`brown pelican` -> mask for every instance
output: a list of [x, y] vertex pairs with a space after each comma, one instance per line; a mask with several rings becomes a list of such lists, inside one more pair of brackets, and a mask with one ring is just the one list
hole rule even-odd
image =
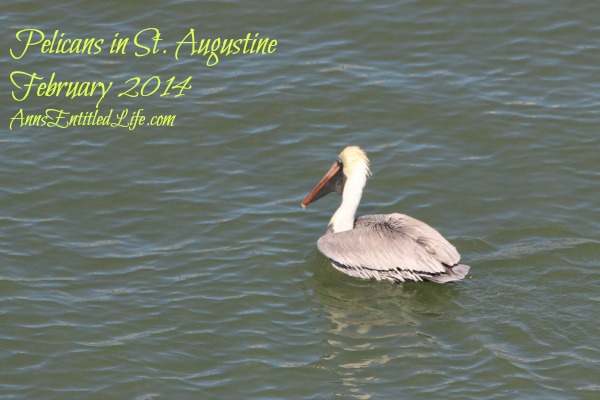
[[318, 240], [317, 245], [320, 252], [329, 258], [334, 267], [344, 273], [352, 276], [366, 279], [389, 280], [395, 282], [431, 280], [440, 283], [463, 279], [467, 274], [470, 267], [459, 263], [460, 256], [456, 249], [437, 231], [423, 222], [403, 214], [384, 214], [355, 217], [367, 179], [371, 175], [368, 158], [363, 150], [356, 146], [349, 146], [344, 149], [327, 173], [302, 203], [303, 207], [334, 191], [342, 196], [342, 203], [330, 220], [326, 234]]

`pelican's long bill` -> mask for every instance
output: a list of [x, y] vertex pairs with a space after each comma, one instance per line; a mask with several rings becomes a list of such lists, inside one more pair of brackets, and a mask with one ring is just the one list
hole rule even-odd
[[309, 204], [334, 191], [341, 195], [343, 191], [344, 182], [343, 165], [341, 160], [336, 160], [329, 170], [307, 197], [303, 200], [301, 204], [303, 208]]

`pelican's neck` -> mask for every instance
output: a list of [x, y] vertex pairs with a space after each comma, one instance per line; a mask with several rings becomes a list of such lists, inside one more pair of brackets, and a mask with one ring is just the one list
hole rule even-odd
[[342, 198], [342, 202], [340, 206], [334, 214], [330, 222], [334, 233], [353, 230], [356, 212], [360, 203], [362, 194], [367, 178], [367, 173], [349, 177], [345, 183]]

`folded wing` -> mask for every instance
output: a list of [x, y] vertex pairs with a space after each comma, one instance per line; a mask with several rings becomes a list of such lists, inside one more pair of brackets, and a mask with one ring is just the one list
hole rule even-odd
[[331, 259], [335, 267], [351, 275], [367, 278], [386, 279], [399, 281], [410, 280], [433, 280], [437, 282], [461, 279], [468, 271], [468, 266], [461, 266], [453, 273], [452, 268], [458, 264], [460, 256], [454, 247], [435, 230], [425, 223], [403, 214], [365, 216], [358, 218], [352, 230], [336, 233], [329, 233], [318, 240], [318, 248], [326, 256]]

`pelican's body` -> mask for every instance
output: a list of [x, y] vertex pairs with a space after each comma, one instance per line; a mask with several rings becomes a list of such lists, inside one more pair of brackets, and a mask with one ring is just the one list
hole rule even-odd
[[364, 151], [354, 145], [344, 149], [334, 164], [315, 188], [302, 202], [303, 207], [329, 193], [334, 191], [342, 195], [342, 203], [331, 219], [326, 234], [318, 240], [317, 246], [321, 253], [328, 257], [335, 268], [349, 275], [366, 279], [389, 280], [395, 282], [428, 280], [441, 283], [463, 279], [469, 271], [469, 266], [460, 264], [460, 255], [450, 243], [434, 229], [423, 222], [402, 214], [384, 214], [355, 217], [366, 181], [370, 174], [369, 161]]

